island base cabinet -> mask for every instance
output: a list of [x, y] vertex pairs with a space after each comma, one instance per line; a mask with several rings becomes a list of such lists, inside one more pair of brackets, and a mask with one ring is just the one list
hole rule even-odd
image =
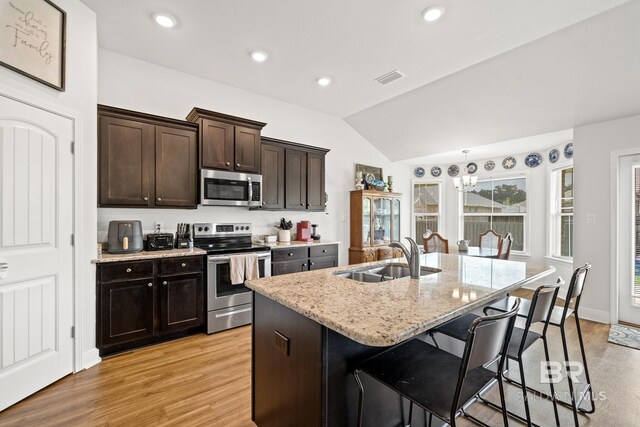
[[[355, 366], [362, 361], [385, 350], [385, 347], [373, 347], [360, 344], [274, 301], [254, 292], [252, 363], [252, 418], [259, 427], [284, 426], [357, 426], [358, 388], [352, 373]], [[405, 425], [408, 421], [408, 402], [391, 390], [365, 375], [361, 375], [365, 390], [364, 426], [395, 425]], [[423, 415], [422, 411], [414, 411], [413, 421], [422, 426]]]

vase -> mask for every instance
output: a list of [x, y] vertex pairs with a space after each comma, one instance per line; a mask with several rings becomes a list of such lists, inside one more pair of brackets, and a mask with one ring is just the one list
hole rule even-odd
[[290, 242], [291, 240], [291, 234], [290, 230], [279, 230], [278, 233], [278, 241], [281, 242]]

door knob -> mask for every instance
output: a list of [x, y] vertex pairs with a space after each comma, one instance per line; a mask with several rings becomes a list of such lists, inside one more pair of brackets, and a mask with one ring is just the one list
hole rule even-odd
[[162, 201], [162, 198], [158, 197], [157, 200], [158, 201]]
[[128, 273], [130, 273], [132, 271], [131, 268], [127, 268], [126, 271]]
[[304, 203], [300, 203], [300, 206], [304, 206]]
[[226, 162], [226, 166], [230, 166], [230, 162]]
[[186, 263], [182, 263], [181, 265], [182, 267], [186, 267]]
[[144, 201], [148, 201], [149, 198], [146, 196], [142, 199], [144, 199]]
[[236, 167], [240, 167], [240, 163], [236, 163]]
[[167, 281], [163, 281], [163, 285], [167, 286], [166, 285], [169, 283]]
[[151, 282], [149, 282], [147, 286], [151, 288], [152, 286], [153, 288], [153, 283]]

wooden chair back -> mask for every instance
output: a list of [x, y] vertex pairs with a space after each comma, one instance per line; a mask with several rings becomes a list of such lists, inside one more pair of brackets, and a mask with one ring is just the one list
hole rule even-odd
[[508, 260], [510, 255], [510, 251], [512, 246], [513, 240], [511, 233], [507, 233], [507, 235], [503, 238], [501, 243], [500, 246], [498, 254], [498, 259]]
[[491, 229], [488, 230], [480, 234], [479, 239], [479, 248], [487, 248], [498, 249], [498, 252], [500, 252], [500, 247], [502, 240], [502, 236]]
[[428, 237], [423, 240], [424, 249], [425, 253], [449, 253], [448, 240], [443, 238], [440, 234], [434, 232]]

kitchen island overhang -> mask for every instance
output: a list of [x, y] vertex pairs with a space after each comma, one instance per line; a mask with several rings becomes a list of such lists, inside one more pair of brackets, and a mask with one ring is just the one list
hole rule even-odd
[[[336, 275], [346, 271], [362, 271], [400, 261], [391, 260], [247, 281], [246, 285], [254, 291], [252, 404], [254, 421], [261, 427], [274, 425], [355, 425], [357, 409], [357, 387], [350, 374], [355, 364], [391, 346], [416, 336], [448, 320], [496, 300], [521, 287], [553, 273], [556, 269], [545, 264], [536, 264], [444, 254], [421, 255], [421, 264], [433, 272], [417, 279], [402, 278], [374, 283], [359, 282]], [[371, 384], [368, 402], [378, 402], [365, 409], [365, 415], [381, 425], [400, 421], [403, 413], [402, 401], [384, 387]]]

